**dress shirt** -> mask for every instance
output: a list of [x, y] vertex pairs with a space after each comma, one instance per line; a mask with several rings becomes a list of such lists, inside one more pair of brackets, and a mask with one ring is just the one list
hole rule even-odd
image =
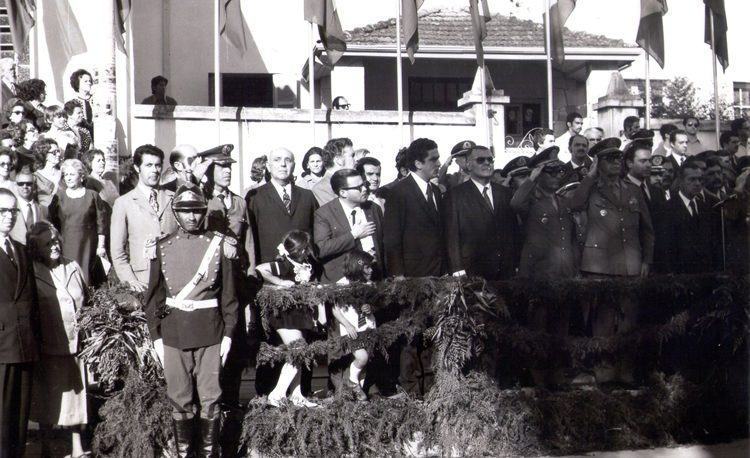
[[285, 185], [282, 186], [272, 179], [270, 182], [274, 188], [277, 192], [279, 196], [283, 203], [283, 198], [284, 190], [286, 190], [287, 194], [291, 200], [292, 192], [292, 185], [291, 181]]
[[[425, 198], [428, 203], [430, 202], [427, 195], [428, 187], [430, 184], [415, 173], [411, 173], [415, 180], [421, 192]], [[433, 205], [437, 205], [435, 200], [434, 189], [433, 190]]]
[[700, 153], [704, 151], [705, 149], [700, 140], [696, 137], [694, 141], [692, 141], [688, 137], [688, 146], [686, 154], [689, 156], [693, 156]]
[[491, 205], [494, 211], [494, 201], [492, 193], [491, 183], [489, 182], [485, 185], [482, 184], [473, 179], [471, 179], [471, 180], [477, 188], [479, 192], [483, 199], [484, 199], [484, 190], [487, 189], [487, 194], [491, 203]]
[[671, 151], [668, 151], [667, 157], [674, 157], [674, 158], [677, 162], [678, 166], [681, 166], [684, 161], [685, 161], [686, 157], [686, 156], [681, 155], [677, 154], [670, 150]]
[[[343, 209], [350, 227], [353, 231], [354, 224], [366, 224], [367, 222], [366, 216], [364, 210], [359, 206], [355, 206], [343, 199], [338, 199]], [[372, 235], [359, 239], [363, 251], [370, 253], [374, 253], [374, 240]], [[352, 212], [354, 212], [354, 222], [352, 219]]]
[[32, 222], [36, 222], [39, 221], [39, 217], [36, 206], [33, 202], [27, 201], [21, 197], [17, 195], [17, 207], [20, 211], [21, 215], [18, 215], [24, 219], [24, 223], [27, 214], [27, 210], [31, 204], [32, 218]]
[[157, 192], [157, 198], [158, 200], [158, 195], [157, 188], [152, 188], [147, 186], [141, 182], [139, 181], [136, 187], [148, 201], [151, 198], [152, 192]]
[[[6, 254], [7, 255], [18, 262], [14, 250], [12, 242], [12, 240], [9, 235], [6, 235], [0, 234], [0, 249], [2, 249]], [[6, 240], [11, 249], [12, 253], [8, 253], [6, 250]]]
[[[223, 204], [224, 206], [227, 210], [231, 208], [232, 204], [232, 196], [231, 191], [227, 190], [221, 190], [221, 191], [215, 188], [213, 192], [213, 197], [219, 198], [217, 197], [221, 194], [223, 197]], [[291, 194], [289, 194], [290, 196], [291, 198]]]
[[[683, 191], [678, 191], [678, 193], [680, 197], [688, 211], [691, 216], [698, 216], [693, 214], [693, 210], [690, 205], [691, 202], [695, 202], [696, 200], [694, 197], [692, 200], [688, 198], [681, 192]], [[696, 213], [697, 211], [697, 202], [695, 205]]]
[[644, 189], [646, 196], [650, 201], [651, 197], [650, 192], [647, 185], [642, 187], [643, 183], [642, 181], [634, 177], [630, 174], [628, 174], [627, 177], [631, 182], [637, 186], [642, 189]]

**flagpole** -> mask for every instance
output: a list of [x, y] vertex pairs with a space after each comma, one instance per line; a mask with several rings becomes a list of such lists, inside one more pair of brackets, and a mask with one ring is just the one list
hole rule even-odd
[[648, 52], [644, 50], [645, 54], [645, 96], [646, 108], [645, 119], [646, 129], [651, 129], [651, 97], [650, 74], [650, 56]]
[[486, 147], [492, 149], [490, 119], [487, 105], [486, 82], [486, 64], [480, 68], [481, 90], [481, 100], [482, 116], [484, 120], [486, 129], [485, 134], [487, 143]]
[[554, 129], [553, 108], [552, 68], [551, 47], [551, 19], [550, 15], [551, 5], [550, 0], [546, 0], [546, 11], [545, 32], [546, 52], [547, 88], [548, 118], [548, 129]]
[[220, 121], [221, 85], [220, 60], [220, 6], [221, 0], [215, 0], [214, 3], [215, 20], [214, 53], [214, 112], [216, 132], [217, 143], [221, 144]]
[[715, 38], [714, 15], [714, 11], [709, 9], [711, 34], [711, 41], [713, 69], [714, 89], [714, 103], [715, 129], [716, 141], [719, 145], [720, 133], [720, 125], [721, 121], [720, 116], [718, 80], [717, 59]]
[[126, 21], [127, 25], [126, 35], [127, 69], [127, 147], [129, 151], [133, 152], [132, 123], [132, 113], [135, 102], [134, 67], [133, 44], [133, 24], [132, 26], [134, 12], [133, 3], [131, 3], [130, 10]]
[[403, 78], [401, 42], [401, 0], [395, 0], [396, 4], [396, 56], [397, 84], [397, 105], [398, 115], [399, 137], [399, 148], [404, 140], [403, 107], [403, 88], [402, 86]]
[[33, 8], [33, 15], [34, 23], [33, 30], [30, 36], [29, 50], [29, 54], [30, 72], [32, 78], [38, 78], [38, 16], [37, 12], [38, 4], [37, 7]]
[[316, 99], [315, 94], [315, 74], [314, 70], [315, 54], [316, 43], [314, 38], [315, 30], [315, 23], [310, 22], [309, 37], [308, 45], [311, 44], [310, 50], [308, 72], [310, 96], [310, 122], [312, 145], [316, 145], [315, 118]]

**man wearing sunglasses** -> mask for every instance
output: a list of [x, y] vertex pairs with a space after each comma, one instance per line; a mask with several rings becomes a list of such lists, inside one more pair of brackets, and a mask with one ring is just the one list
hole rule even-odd
[[[621, 141], [617, 138], [608, 138], [595, 145], [588, 153], [594, 158], [592, 167], [571, 198], [571, 210], [586, 212], [587, 224], [580, 269], [584, 276], [591, 278], [610, 279], [635, 279], [647, 276], [653, 261], [654, 245], [654, 231], [649, 211], [641, 190], [630, 182], [621, 178], [622, 160]], [[593, 335], [604, 337], [625, 333], [633, 329], [636, 323], [638, 302], [624, 295], [612, 303], [601, 302], [589, 307], [583, 314], [590, 320]], [[632, 362], [624, 358], [616, 367], [604, 365], [595, 368], [597, 382], [618, 381], [624, 383], [633, 383]]]
[[15, 178], [15, 192], [17, 199], [16, 205], [18, 209], [16, 221], [10, 234], [13, 239], [24, 245], [26, 244], [26, 234], [33, 224], [40, 221], [48, 221], [48, 211], [47, 207], [40, 205], [35, 196], [35, 182], [33, 173], [29, 167], [25, 167], [18, 171]]
[[689, 116], [684, 118], [682, 122], [684, 127], [684, 129], [687, 134], [688, 143], [687, 148], [687, 156], [692, 156], [698, 154], [706, 149], [702, 144], [697, 135], [700, 124], [699, 120], [695, 117]]
[[[522, 217], [525, 236], [520, 257], [519, 276], [536, 280], [549, 281], [572, 278], [578, 274], [576, 236], [576, 226], [572, 213], [568, 207], [568, 196], [558, 192], [567, 173], [563, 163], [557, 159], [558, 148], [554, 146], [543, 151], [532, 157], [528, 163], [532, 171], [530, 177], [513, 196], [511, 203], [512, 208]], [[529, 306], [529, 321], [532, 328], [541, 331], [548, 331], [561, 336], [568, 335], [569, 311], [565, 308], [555, 308], [543, 303], [536, 303]], [[536, 384], [542, 386], [550, 384], [558, 385], [564, 382], [563, 360], [544, 362], [543, 366], [532, 368], [531, 373]]]
[[470, 176], [470, 180], [452, 189], [446, 201], [446, 235], [450, 272], [455, 276], [465, 275], [482, 277], [488, 280], [508, 279], [515, 274], [518, 242], [518, 229], [516, 217], [511, 208], [510, 203], [511, 194], [508, 189], [490, 181], [494, 170], [494, 155], [487, 147], [476, 146], [467, 153], [467, 166]]

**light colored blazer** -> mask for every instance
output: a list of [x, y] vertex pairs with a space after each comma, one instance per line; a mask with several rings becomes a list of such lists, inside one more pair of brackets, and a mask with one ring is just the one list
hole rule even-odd
[[34, 267], [39, 305], [41, 343], [40, 347], [42, 354], [51, 355], [61, 355], [76, 354], [78, 350], [78, 332], [76, 326], [76, 312], [85, 304], [86, 287], [81, 268], [74, 260], [63, 259], [59, 266], [50, 271], [47, 266], [39, 262], [34, 261]]
[[171, 210], [171, 202], [174, 195], [172, 191], [161, 189], [157, 191], [157, 201], [159, 205], [159, 214], [155, 213], [149, 204], [148, 199], [140, 189], [137, 187], [126, 194], [116, 199], [112, 211], [110, 231], [110, 250], [114, 269], [120, 281], [127, 282], [140, 281], [148, 284], [150, 260], [146, 257], [144, 252], [147, 240], [157, 238], [175, 231], [177, 224]]
[[[22, 203], [20, 199], [17, 199], [17, 207], [19, 210], [15, 224], [10, 233], [10, 237], [24, 245], [26, 245], [27, 228], [25, 218], [25, 203]], [[33, 203], [37, 217], [36, 221], [49, 221], [48, 208], [36, 202]]]

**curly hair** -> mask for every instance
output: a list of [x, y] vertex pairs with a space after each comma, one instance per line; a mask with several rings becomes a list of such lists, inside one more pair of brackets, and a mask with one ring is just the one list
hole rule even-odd
[[34, 154], [35, 159], [34, 168], [36, 169], [43, 168], [46, 162], [46, 157], [52, 148], [53, 145], [57, 147], [57, 142], [50, 138], [41, 138], [33, 144], [31, 149]]
[[76, 93], [79, 92], [80, 84], [80, 80], [83, 76], [87, 75], [93, 80], [91, 73], [84, 69], [79, 69], [71, 74], [70, 79], [70, 84]]
[[20, 99], [27, 102], [35, 100], [41, 101], [41, 97], [46, 91], [46, 86], [45, 82], [39, 79], [29, 79], [16, 85], [17, 94]]

